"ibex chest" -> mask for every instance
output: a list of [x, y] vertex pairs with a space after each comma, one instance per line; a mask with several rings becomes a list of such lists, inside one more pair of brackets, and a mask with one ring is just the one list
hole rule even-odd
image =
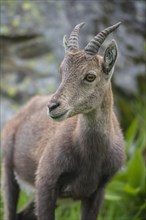
[[100, 182], [101, 174], [101, 161], [98, 161], [98, 157], [96, 161], [92, 160], [88, 162], [90, 163], [80, 161], [82, 162], [80, 164], [78, 167], [77, 174], [77, 175], [72, 181], [72, 182], [68, 184], [64, 184], [64, 185], [62, 188], [61, 196], [66, 197], [71, 197], [75, 199], [81, 199], [89, 196], [97, 190], [99, 182]]
[[75, 171], [76, 175], [75, 176], [70, 183], [66, 183], [62, 186], [61, 195], [67, 197], [72, 197], [75, 199], [80, 199], [88, 197], [95, 192], [105, 179], [107, 179], [107, 172], [109, 172], [109, 168], [108, 168], [104, 165], [107, 164], [107, 166], [111, 167], [111, 163], [108, 158], [109, 150], [108, 151], [109, 142], [103, 136], [95, 134], [95, 133], [90, 131], [90, 134], [88, 131], [88, 134], [84, 135], [84, 139], [78, 141], [75, 147], [77, 149], [77, 153], [78, 154], [74, 154], [74, 157], [77, 155], [77, 160], [74, 158], [73, 161], [75, 160]]

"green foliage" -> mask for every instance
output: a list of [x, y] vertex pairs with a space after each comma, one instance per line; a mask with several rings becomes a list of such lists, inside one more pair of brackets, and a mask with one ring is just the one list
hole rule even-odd
[[76, 220], [80, 219], [80, 206], [79, 202], [74, 202], [76, 203], [70, 203], [66, 204], [68, 203], [63, 204], [57, 208], [56, 215], [56, 219], [59, 220]]
[[29, 203], [29, 200], [30, 202], [32, 198], [31, 195], [29, 195], [23, 192], [22, 193], [21, 191], [20, 196], [17, 209], [19, 210], [17, 211], [19, 211], [24, 208], [27, 203]]
[[145, 138], [146, 130], [145, 132], [144, 126], [139, 126], [139, 122], [136, 118], [132, 123], [128, 129], [126, 133], [126, 148], [127, 160], [122, 170], [114, 177], [112, 181], [108, 186], [106, 190], [105, 203], [101, 213], [101, 219], [114, 220], [112, 219], [125, 220], [129, 219], [136, 220], [144, 220], [146, 211], [146, 190], [145, 186], [146, 182], [146, 173], [144, 160], [145, 154], [145, 149], [146, 145]]

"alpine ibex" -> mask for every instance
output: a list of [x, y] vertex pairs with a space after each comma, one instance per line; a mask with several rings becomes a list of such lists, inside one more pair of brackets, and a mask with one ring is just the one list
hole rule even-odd
[[[28, 219], [51, 220], [55, 220], [55, 209], [58, 198], [66, 198], [70, 197], [76, 200], [81, 200], [81, 220], [96, 220], [101, 206], [105, 185], [118, 170], [121, 166], [124, 158], [123, 145], [124, 145], [123, 136], [116, 117], [113, 111], [113, 98], [110, 80], [112, 76], [117, 55], [117, 48], [115, 40], [110, 43], [106, 49], [103, 57], [96, 54], [106, 37], [120, 25], [119, 23], [107, 28], [94, 37], [83, 50], [79, 50], [78, 39], [79, 30], [85, 23], [81, 23], [74, 28], [69, 38], [64, 37], [65, 56], [60, 68], [62, 81], [55, 94], [48, 96], [34, 97], [5, 127], [3, 133], [3, 145], [4, 157], [3, 155], [4, 192], [5, 220]], [[35, 189], [35, 193], [34, 200], [21, 212], [16, 215], [16, 210], [21, 183], [28, 185]], [[46, 112], [48, 108], [48, 117]]]

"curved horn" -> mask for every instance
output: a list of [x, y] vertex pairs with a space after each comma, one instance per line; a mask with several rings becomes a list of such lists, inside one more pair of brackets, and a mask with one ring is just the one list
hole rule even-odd
[[68, 45], [68, 49], [70, 50], [74, 49], [78, 49], [79, 48], [78, 41], [78, 36], [80, 29], [85, 23], [81, 23], [77, 25], [76, 25], [70, 35]]
[[107, 36], [116, 29], [118, 28], [121, 23], [120, 21], [119, 23], [118, 23], [114, 25], [109, 27], [102, 31], [91, 40], [85, 48], [86, 53], [90, 55], [95, 55], [98, 51], [100, 47], [104, 41]]

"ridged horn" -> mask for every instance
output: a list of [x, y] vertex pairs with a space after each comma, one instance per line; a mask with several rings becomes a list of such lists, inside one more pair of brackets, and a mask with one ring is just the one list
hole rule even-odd
[[78, 38], [80, 37], [78, 37], [80, 29], [82, 28], [85, 23], [83, 23], [85, 22], [81, 23], [75, 26], [73, 30], [70, 35], [68, 43], [68, 49], [70, 50], [74, 49], [78, 49], [79, 47], [79, 42], [78, 44], [79, 39]]
[[104, 41], [108, 35], [120, 26], [121, 22], [118, 23], [114, 25], [109, 27], [102, 31], [91, 40], [85, 48], [86, 49], [84, 49], [87, 54], [91, 55], [95, 55], [98, 51]]

